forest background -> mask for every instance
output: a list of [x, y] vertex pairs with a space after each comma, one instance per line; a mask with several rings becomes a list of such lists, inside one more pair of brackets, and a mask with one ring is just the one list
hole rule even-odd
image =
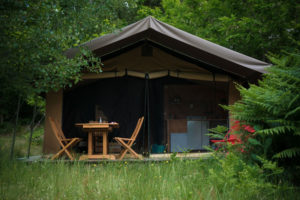
[[260, 0], [237, 1], [233, 0], [212, 0], [208, 1], [202, 0], [130, 0], [126, 1], [112, 0], [68, 1], [63, 0], [55, 1], [48, 0], [42, 1], [19, 1], [5, 0], [0, 2], [0, 52], [1, 56], [0, 63], [0, 123], [1, 127], [5, 122], [15, 122], [20, 109], [21, 123], [30, 123], [32, 119], [32, 110], [36, 109], [41, 116], [44, 112], [44, 99], [39, 95], [51, 90], [55, 90], [76, 84], [80, 79], [82, 66], [87, 66], [87, 60], [82, 57], [87, 57], [96, 63], [86, 70], [101, 72], [101, 61], [93, 57], [88, 51], [82, 50], [82, 54], [73, 59], [67, 59], [62, 52], [68, 49], [100, 36], [114, 31], [147, 16], [151, 15], [157, 19], [205, 39], [231, 49], [264, 61], [269, 62], [267, 55], [278, 55], [298, 52], [300, 44], [299, 38], [300, 30], [299, 15], [300, 7], [297, 1], [289, 0], [264, 1]]

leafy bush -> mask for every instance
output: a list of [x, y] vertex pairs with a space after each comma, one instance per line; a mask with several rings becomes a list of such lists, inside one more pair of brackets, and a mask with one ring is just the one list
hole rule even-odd
[[207, 135], [211, 137], [209, 138], [216, 139], [223, 139], [225, 136], [228, 130], [228, 128], [224, 126], [218, 125], [218, 126], [214, 128], [208, 129], [209, 133]]
[[225, 193], [233, 188], [237, 191], [239, 191], [239, 199], [259, 199], [261, 194], [265, 191], [273, 191], [274, 193], [269, 193], [270, 196], [274, 195], [275, 191], [276, 190], [272, 190], [277, 186], [271, 183], [266, 181], [267, 176], [278, 174], [282, 173], [282, 169], [278, 168], [276, 164], [266, 160], [261, 159], [264, 164], [260, 166], [256, 164], [251, 164], [247, 163], [236, 154], [231, 152], [229, 152], [224, 159], [223, 157], [214, 156], [217, 161], [216, 168], [209, 169], [209, 181], [216, 186], [217, 191], [221, 193]]
[[14, 127], [14, 124], [10, 122], [3, 122], [0, 126], [0, 135], [3, 134], [1, 135], [6, 135], [11, 133]]
[[[32, 144], [35, 145], [41, 145], [43, 141], [44, 129], [44, 127], [42, 126], [34, 130], [32, 137]], [[30, 136], [30, 132], [27, 132], [25, 136], [25, 137], [27, 140]]]
[[300, 163], [300, 78], [300, 55], [293, 54], [280, 58], [270, 58], [275, 65], [268, 69], [269, 72], [264, 75], [262, 80], [256, 85], [252, 84], [247, 88], [237, 85], [241, 95], [241, 100], [231, 106], [227, 107], [232, 113], [234, 119], [242, 121], [255, 127], [257, 131], [255, 138], [249, 141], [249, 146], [251, 150], [251, 154], [249, 154], [249, 159], [256, 160], [260, 157], [272, 160], [277, 160], [281, 166], [283, 166], [294, 176], [300, 178], [298, 170], [296, 170]]

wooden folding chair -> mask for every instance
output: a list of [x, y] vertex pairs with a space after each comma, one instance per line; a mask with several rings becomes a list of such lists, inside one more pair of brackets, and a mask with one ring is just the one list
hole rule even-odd
[[51, 160], [53, 160], [57, 158], [63, 154], [64, 153], [71, 159], [69, 160], [74, 160], [74, 158], [71, 154], [68, 149], [72, 147], [82, 140], [79, 138], [66, 138], [62, 130], [57, 122], [50, 117], [49, 118], [50, 124], [55, 136], [59, 143], [61, 148], [61, 150], [51, 157]]
[[131, 138], [127, 138], [115, 137], [114, 139], [124, 148], [121, 152], [119, 156], [119, 160], [122, 160], [126, 154], [128, 152], [132, 154], [135, 157], [139, 159], [142, 159], [142, 157], [140, 156], [131, 148], [136, 139], [139, 132], [141, 128], [143, 123], [144, 117], [140, 117], [142, 118], [139, 118], [135, 129], [132, 134]]

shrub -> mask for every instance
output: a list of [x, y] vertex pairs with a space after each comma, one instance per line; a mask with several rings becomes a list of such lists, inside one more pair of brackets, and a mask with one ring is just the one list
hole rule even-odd
[[248, 158], [258, 162], [258, 157], [262, 157], [271, 160], [276, 161], [294, 176], [300, 178], [297, 168], [300, 164], [300, 78], [300, 55], [290, 55], [280, 58], [270, 58], [275, 65], [268, 69], [269, 73], [264, 74], [263, 78], [257, 85], [251, 84], [248, 89], [239, 85], [237, 87], [241, 95], [241, 100], [233, 105], [225, 108], [230, 110], [234, 119], [242, 121], [252, 126], [257, 130], [255, 139], [250, 139], [249, 144], [251, 151]]

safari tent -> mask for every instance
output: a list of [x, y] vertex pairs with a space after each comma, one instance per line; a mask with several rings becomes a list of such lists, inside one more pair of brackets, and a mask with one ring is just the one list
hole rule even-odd
[[[103, 66], [103, 73], [84, 73], [81, 82], [71, 88], [62, 89], [57, 92], [49, 92], [46, 96], [46, 115], [44, 141], [44, 153], [55, 152], [59, 147], [49, 124], [49, 117], [56, 119], [61, 125], [66, 137], [77, 137], [86, 138], [87, 134], [75, 127], [75, 123], [95, 120], [100, 109], [107, 117], [108, 121], [114, 121], [119, 123], [120, 127], [109, 135], [110, 140], [116, 136], [129, 136], [134, 128], [138, 117], [145, 116], [145, 123], [138, 137], [134, 148], [140, 152], [159, 152], [163, 150], [169, 152], [188, 150], [202, 150], [204, 145], [209, 145], [209, 139], [206, 135], [207, 129], [219, 125], [229, 125], [229, 114], [221, 108], [218, 104], [233, 104], [240, 96], [234, 86], [234, 82], [245, 83], [257, 80], [269, 64], [218, 45], [171, 26], [152, 17], [148, 17], [110, 34], [102, 36], [83, 44], [102, 60]], [[79, 52], [77, 47], [66, 51], [66, 56], [71, 58]]]

